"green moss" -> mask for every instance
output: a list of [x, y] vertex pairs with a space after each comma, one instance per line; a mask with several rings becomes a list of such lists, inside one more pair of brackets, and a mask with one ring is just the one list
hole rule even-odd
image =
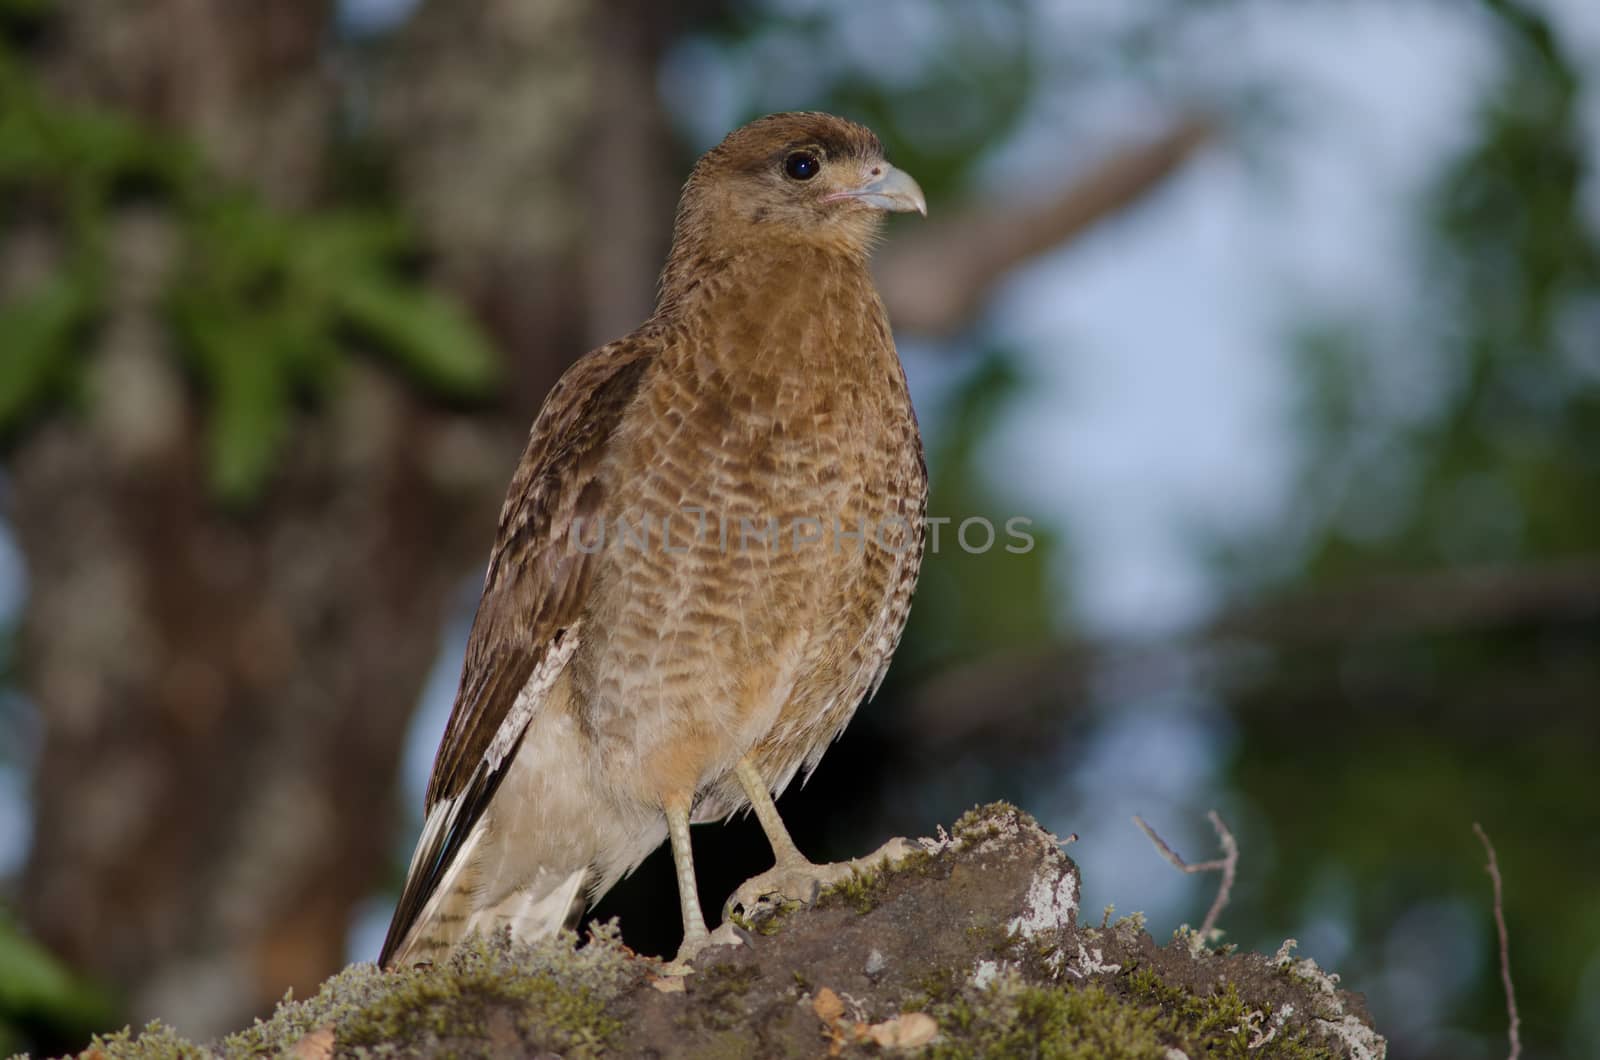
[[488, 1038], [488, 1018], [499, 1007], [514, 1012], [517, 1027], [541, 1046], [586, 1056], [596, 1053], [621, 1025], [606, 1014], [604, 1000], [588, 988], [569, 988], [548, 975], [510, 976], [484, 969], [444, 976], [422, 973], [411, 975], [379, 1004], [368, 1006], [340, 1023], [338, 1041], [341, 1046], [370, 1046], [451, 1038]]
[[951, 837], [967, 846], [998, 837], [1004, 832], [1004, 819], [1008, 817], [1025, 820], [1031, 823], [1032, 819], [1015, 806], [1003, 801], [980, 806], [968, 811], [952, 825]]
[[1173, 1048], [1191, 1057], [1240, 1060], [1336, 1060], [1341, 1052], [1302, 1022], [1277, 1015], [1272, 1006], [1247, 1000], [1232, 983], [1210, 994], [1198, 994], [1164, 981], [1153, 967], [1135, 964], [1122, 974], [1081, 985], [1045, 986], [1009, 970], [982, 992], [941, 972], [915, 983], [923, 993], [902, 1007], [927, 1012], [938, 1021], [942, 1036], [927, 1055], [940, 1058], [1031, 1056], [1047, 1060], [1073, 1060], [1141, 1058], [1163, 1060]]
[[724, 963], [699, 971], [694, 977], [690, 988], [700, 1004], [695, 1007], [705, 1028], [713, 1030], [727, 1030], [740, 1024], [745, 1018], [743, 999], [761, 976], [759, 969], [747, 965], [741, 966]]
[[1141, 965], [1127, 972], [1124, 977], [1125, 987], [1136, 996], [1156, 996], [1168, 989], [1158, 975], [1150, 967]]
[[588, 945], [574, 952], [570, 934], [528, 945], [512, 944], [503, 936], [470, 939], [439, 967], [387, 973], [368, 963], [351, 966], [325, 982], [315, 997], [300, 1002], [285, 999], [271, 1018], [226, 1038], [210, 1054], [156, 1023], [137, 1035], [127, 1032], [96, 1040], [94, 1044], [109, 1060], [145, 1060], [157, 1057], [254, 1057], [282, 1055], [306, 1035], [329, 1025], [337, 1027], [337, 1048], [401, 1054], [441, 1041], [486, 1041], [496, 1018], [504, 1019], [534, 1052], [547, 1051], [570, 1057], [598, 1056], [623, 1026], [607, 1007], [636, 976], [612, 929], [604, 928]]
[[803, 903], [781, 899], [775, 902], [764, 902], [748, 915], [735, 912], [729, 917], [730, 921], [740, 928], [750, 933], [765, 936], [772, 936], [778, 934], [787, 918], [793, 913], [803, 908]]
[[934, 861], [933, 856], [925, 851], [917, 850], [892, 863], [887, 855], [869, 869], [852, 868], [850, 877], [821, 890], [815, 903], [817, 910], [846, 905], [860, 915], [869, 912], [885, 897], [888, 884], [895, 874], [911, 872], [926, 876]]
[[[476, 939], [431, 972], [381, 973], [368, 964], [345, 970], [309, 1001], [282, 1003], [273, 1018], [220, 1043], [223, 1057], [283, 1055], [309, 1032], [335, 1026], [338, 1050], [366, 1055], [552, 1053], [573, 1057], [639, 1050], [643, 1039], [665, 1035], [701, 1057], [748, 1055], [755, 1033], [763, 1055], [815, 1055], [822, 1041], [807, 1003], [837, 972], [790, 968], [790, 961], [762, 968], [726, 958], [684, 981], [685, 995], [663, 999], [646, 985], [652, 963], [633, 961], [609, 928], [592, 944], [574, 953], [569, 937], [521, 947], [502, 939]], [[1343, 1044], [1317, 1028], [1318, 1002], [1332, 984], [1308, 961], [1294, 962], [1290, 943], [1273, 960], [1191, 957], [1182, 945], [1155, 951], [1137, 916], [1111, 920], [1108, 927], [1004, 938], [995, 924], [968, 926], [962, 958], [902, 967], [910, 980], [889, 979], [862, 1003], [871, 1011], [924, 1011], [936, 1021], [941, 1035], [925, 1055], [940, 1057], [1034, 1056], [1054, 1060], [1141, 1058], [1164, 1060], [1174, 1049], [1195, 1060], [1334, 1060]], [[96, 1043], [111, 1059], [207, 1055], [162, 1027], [154, 1026], [138, 1037], [124, 1033]], [[883, 900], [901, 867], [882, 864], [851, 876], [819, 899], [865, 912]], [[1018, 817], [986, 815], [1001, 837], [1010, 836]], [[984, 988], [972, 985], [974, 950], [982, 963]]]
[[173, 1029], [157, 1021], [153, 1021], [136, 1033], [127, 1028], [114, 1034], [94, 1036], [86, 1052], [89, 1056], [97, 1053], [114, 1060], [169, 1060], [176, 1057], [185, 1060], [197, 1060], [211, 1055], [206, 1050], [182, 1037]]
[[1142, 965], [1119, 977], [1119, 984], [1131, 1000], [1156, 1004], [1175, 1016], [1185, 1040], [1178, 1047], [1193, 1055], [1196, 1048], [1207, 1057], [1274, 1060], [1339, 1060], [1342, 1054], [1318, 1041], [1304, 1025], [1286, 1020], [1275, 1020], [1275, 1008], [1271, 1004], [1254, 1005], [1241, 996], [1235, 984], [1202, 996], [1165, 982], [1150, 968]]
[[748, 1029], [740, 1028], [724, 1031], [707, 1040], [696, 1041], [692, 1055], [698, 1060], [747, 1060], [751, 1055], [752, 1042]]
[[[1147, 927], [1145, 914], [1141, 912], [1136, 912], [1117, 919], [1111, 927], [1112, 930], [1125, 939], [1135, 939], [1146, 931]], [[1107, 906], [1107, 915], [1111, 913], [1114, 907]]]
[[912, 986], [917, 992], [901, 1005], [902, 1011], [926, 1011], [931, 1013], [942, 1005], [950, 1004], [961, 995], [965, 980], [953, 969], [946, 967], [934, 967], [914, 978]]
[[939, 1022], [944, 1037], [930, 1049], [928, 1056], [940, 1058], [1031, 1056], [1046, 1060], [1161, 1060], [1166, 1054], [1167, 1044], [1177, 1038], [1174, 1021], [1157, 1007], [1132, 1005], [1095, 983], [1078, 989], [1055, 989], [1009, 983], [992, 989], [976, 999], [964, 995], [952, 1003], [935, 1007], [929, 1011]]
[[882, 870], [862, 870], [853, 868], [849, 877], [821, 891], [814, 905], [818, 910], [842, 906], [847, 906], [859, 914], [870, 912], [881, 899], [886, 876]]

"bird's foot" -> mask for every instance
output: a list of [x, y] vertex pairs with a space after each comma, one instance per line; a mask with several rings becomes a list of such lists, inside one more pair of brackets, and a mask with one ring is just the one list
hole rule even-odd
[[816, 864], [801, 858], [787, 859], [740, 885], [726, 901], [723, 908], [723, 919], [725, 927], [737, 913], [750, 921], [765, 920], [781, 911], [785, 903], [813, 904], [823, 889], [848, 881], [854, 875], [874, 872], [887, 866], [891, 867], [920, 848], [907, 840], [897, 836], [872, 854], [844, 862]]
[[734, 924], [725, 920], [718, 928], [707, 933], [684, 938], [673, 960], [662, 966], [661, 975], [665, 977], [684, 976], [694, 972], [693, 962], [706, 950], [717, 947], [744, 945], [747, 939]]

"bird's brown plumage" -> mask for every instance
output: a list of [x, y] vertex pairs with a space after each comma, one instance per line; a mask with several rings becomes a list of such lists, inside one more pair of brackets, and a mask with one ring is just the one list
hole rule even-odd
[[816, 761], [882, 677], [904, 624], [921, 559], [926, 478], [916, 423], [883, 308], [866, 267], [884, 209], [922, 209], [916, 185], [886, 163], [871, 131], [827, 114], [778, 114], [740, 128], [700, 160], [684, 188], [656, 313], [633, 334], [581, 358], [547, 396], [507, 495], [456, 698], [427, 792], [428, 820], [383, 952], [386, 965], [444, 952], [468, 930], [502, 926], [535, 934], [571, 917], [660, 843], [671, 815], [715, 820], [751, 803], [734, 770], [745, 759], [774, 792]]

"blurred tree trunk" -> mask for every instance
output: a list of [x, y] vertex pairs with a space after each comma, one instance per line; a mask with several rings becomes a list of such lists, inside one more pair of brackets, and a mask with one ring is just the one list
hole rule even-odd
[[[182, 375], [160, 315], [163, 282], [184, 247], [159, 204], [128, 205], [107, 235], [114, 263], [111, 308], [90, 349], [92, 391], [84, 419], [42, 426], [13, 455], [13, 516], [33, 586], [23, 623], [24, 680], [44, 719], [23, 913], [34, 933], [71, 962], [126, 992], [132, 1019], [158, 1015], [202, 1037], [265, 1009], [289, 987], [306, 992], [342, 962], [349, 915], [389, 860], [399, 750], [455, 589], [481, 560], [521, 434], [549, 381], [596, 336], [642, 316], [664, 240], [673, 186], [660, 113], [645, 105], [667, 21], [648, 6], [583, 0], [506, 0], [460, 5], [439, 1], [419, 10], [370, 90], [404, 204], [420, 219], [441, 282], [462, 294], [499, 337], [513, 377], [503, 408], [471, 414], [440, 408], [380, 368], [357, 360], [330, 403], [303, 414], [266, 498], [244, 514], [219, 509], [203, 485], [203, 405]], [[171, 0], [135, 5], [103, 1], [67, 5], [36, 53], [40, 69], [63, 96], [119, 107], [193, 139], [218, 169], [288, 210], [313, 206], [328, 193], [344, 102], [329, 60], [331, 0], [287, 0], [257, 5]], [[0, 284], [22, 284], [57, 248], [21, 231], [0, 237]]]
[[[332, 43], [332, 0], [290, 0], [254, 5], [205, 0], [65, 3], [30, 58], [60, 96], [123, 109], [194, 140], [214, 167], [287, 211], [314, 207], [330, 198], [350, 125], [376, 140], [396, 197], [420, 226], [434, 282], [460, 295], [500, 341], [510, 376], [500, 408], [467, 412], [443, 407], [376, 364], [355, 359], [329, 402], [301, 412], [266, 497], [245, 513], [221, 509], [204, 487], [205, 404], [175, 357], [161, 299], [187, 248], [163, 206], [131, 197], [104, 234], [112, 261], [110, 305], [85, 354], [91, 377], [83, 418], [36, 427], [11, 455], [12, 514], [33, 587], [22, 624], [23, 679], [44, 720], [22, 912], [35, 934], [69, 961], [125, 992], [131, 1019], [156, 1015], [201, 1038], [263, 1011], [290, 986], [303, 994], [342, 962], [349, 916], [390, 858], [398, 752], [456, 587], [482, 562], [521, 435], [554, 376], [579, 353], [632, 327], [649, 309], [681, 166], [655, 98], [659, 53], [686, 22], [714, 13], [718, 0], [671, 6], [643, 0], [426, 0], [370, 70]], [[878, 262], [891, 313], [930, 333], [960, 329], [1004, 271], [1143, 195], [1206, 140], [1205, 123], [1187, 122], [1038, 200], [953, 217]], [[37, 281], [63, 249], [27, 218], [0, 234], [0, 299]]]

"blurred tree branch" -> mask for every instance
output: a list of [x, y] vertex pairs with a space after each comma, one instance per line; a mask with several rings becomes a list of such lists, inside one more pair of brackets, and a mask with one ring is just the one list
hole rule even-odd
[[1600, 558], [1582, 558], [1514, 566], [1479, 567], [1371, 578], [1254, 601], [1231, 608], [1206, 628], [1206, 638], [1237, 636], [1259, 637], [1278, 642], [1346, 639], [1352, 637], [1415, 636], [1433, 633], [1459, 633], [1537, 623], [1600, 619]]
[[933, 216], [927, 224], [901, 233], [879, 253], [874, 271], [896, 328], [938, 336], [957, 331], [973, 319], [997, 281], [1026, 260], [1077, 237], [1095, 223], [1139, 200], [1175, 172], [1214, 136], [1215, 125], [1209, 118], [1191, 115], [1155, 139], [1120, 150], [1071, 181], [1031, 201], [974, 204], [959, 208], [952, 217]]
[[[907, 691], [901, 706], [905, 741], [915, 744], [915, 753], [937, 757], [979, 743], [1011, 756], [1052, 745], [1050, 737], [1085, 708], [1095, 687], [1112, 687], [1131, 699], [1158, 693], [1196, 677], [1219, 676], [1228, 664], [1222, 650], [1246, 641], [1277, 647], [1472, 633], [1518, 627], [1541, 627], [1600, 621], [1600, 558], [1578, 558], [1554, 563], [1395, 575], [1239, 604], [1191, 631], [1153, 638], [1129, 637], [1078, 638], [1020, 652], [984, 657], [939, 673]], [[1531, 693], [1519, 680], [1509, 687], [1483, 687], [1472, 701], [1491, 707]], [[1548, 694], [1565, 702], [1588, 693], [1587, 683], [1562, 684], [1552, 672]]]

